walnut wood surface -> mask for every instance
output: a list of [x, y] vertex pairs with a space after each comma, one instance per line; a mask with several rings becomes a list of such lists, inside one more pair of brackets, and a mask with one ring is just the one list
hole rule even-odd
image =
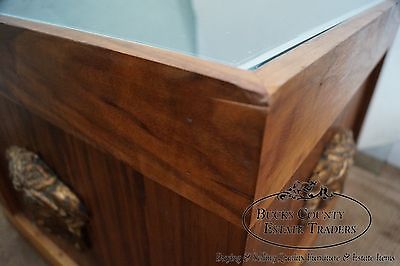
[[[181, 55], [109, 38], [3, 16], [0, 17], [0, 62], [8, 67], [0, 68], [0, 94], [21, 105], [68, 132], [127, 163], [137, 171], [203, 207], [238, 225], [242, 210], [256, 197], [281, 189], [349, 100], [391, 43], [398, 23], [398, 8], [395, 1], [388, 0], [370, 10], [285, 54], [256, 71], [243, 71]], [[272, 180], [274, 185], [265, 184]]]
[[[298, 175], [307, 176], [324, 143], [327, 132], [337, 124], [351, 127], [358, 132], [380, 70], [382, 59], [392, 41], [399, 22], [399, 8], [396, 1], [388, 0], [381, 4], [299, 46], [255, 71], [245, 71], [158, 49], [72, 30], [0, 16], [0, 91], [0, 151], [11, 145], [19, 145], [40, 153], [61, 178], [75, 190], [90, 210], [91, 222], [88, 229], [93, 245], [88, 254], [90, 263], [109, 265], [213, 265], [216, 252], [239, 254], [254, 247], [246, 238], [245, 232], [241, 227], [241, 213], [254, 199], [279, 191]], [[21, 210], [17, 196], [10, 186], [4, 161], [0, 160], [0, 184], [1, 198], [10, 212], [14, 214]]]
[[255, 198], [259, 198], [280, 190], [297, 169], [352, 98], [382, 58], [393, 41], [399, 22], [399, 6], [393, 1], [386, 1], [380, 5], [362, 14], [338, 27], [287, 53], [278, 60], [269, 63], [257, 73], [268, 88], [272, 102], [267, 119]]
[[126, 162], [141, 173], [181, 195], [239, 225], [241, 212], [251, 201], [254, 192], [266, 113], [266, 107], [255, 99], [256, 95], [228, 83], [101, 48], [3, 24], [0, 24], [1, 39], [0, 46], [0, 63], [8, 67], [0, 68], [0, 94], [26, 107], [57, 126]]
[[[292, 175], [292, 179], [286, 183], [284, 189], [286, 189], [290, 186], [297, 180], [306, 181], [317, 164], [325, 148], [337, 130], [341, 128], [351, 129], [354, 133], [356, 140], [362, 122], [366, 113], [366, 108], [371, 98], [380, 72], [384, 61], [384, 57], [377, 65], [358, 90], [347, 105], [328, 130], [323, 135], [315, 146]], [[249, 235], [246, 244], [246, 252], [266, 252], [269, 254], [278, 254], [282, 253], [287, 255], [294, 254], [298, 255], [307, 253], [307, 250], [289, 249], [279, 247], [265, 244]], [[294, 236], [289, 242], [301, 246], [311, 246], [317, 235], [307, 234]], [[264, 229], [261, 223], [253, 223], [252, 231], [261, 235]], [[305, 201], [291, 202], [291, 205], [286, 208], [291, 210], [300, 208]], [[259, 205], [259, 207], [270, 208], [274, 208], [273, 203], [269, 206], [263, 205]], [[273, 239], [278, 243], [284, 243], [285, 239]], [[258, 264], [259, 263], [248, 263], [244, 264], [249, 266]], [[281, 265], [296, 265], [294, 262]], [[329, 205], [334, 208], [334, 201]], [[284, 209], [281, 205], [278, 210]], [[275, 265], [273, 264], [264, 264], [267, 265]]]
[[[174, 72], [184, 74], [188, 72], [192, 73], [194, 77], [200, 78], [209, 77], [212, 79], [224, 81], [241, 88], [246, 92], [235, 93], [229, 90], [223, 97], [230, 99], [234, 98], [248, 103], [253, 102], [257, 105], [264, 105], [268, 102], [268, 97], [264, 88], [257, 77], [250, 71], [243, 70], [222, 64], [203, 60], [199, 58], [179, 53], [156, 48], [141, 44], [108, 37], [56, 26], [0, 15], [0, 23], [9, 25], [15, 27], [35, 31], [79, 43], [84, 46], [89, 45], [117, 52], [135, 58], [140, 58], [147, 63], [154, 62], [161, 64], [149, 64], [149, 66], [157, 65], [162, 69], [167, 69], [174, 70]], [[222, 88], [217, 88], [218, 82], [214, 84], [211, 82], [207, 85], [214, 87], [209, 89], [205, 87], [201, 87], [201, 93], [208, 92], [215, 93]], [[162, 79], [166, 77], [155, 77]]]
[[[133, 170], [125, 164], [101, 152], [46, 122], [20, 107], [0, 97], [0, 115], [7, 118], [0, 125], [0, 151], [11, 145], [18, 145], [39, 152], [41, 156], [65, 183], [69, 185], [80, 197], [88, 210], [90, 218], [88, 229], [91, 247], [86, 253], [85, 260], [75, 254], [69, 253], [80, 265], [214, 265], [216, 252], [240, 254], [244, 250], [245, 240], [245, 233], [243, 229], [200, 207]], [[3, 157], [0, 161], [0, 179], [4, 182], [9, 182], [6, 162]]]

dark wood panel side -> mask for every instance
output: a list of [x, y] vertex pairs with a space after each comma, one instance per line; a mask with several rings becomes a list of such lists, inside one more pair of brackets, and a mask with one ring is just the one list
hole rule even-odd
[[380, 72], [384, 63], [385, 57], [383, 57], [368, 77], [363, 83], [335, 121], [329, 129], [328, 129], [297, 170], [293, 176], [298, 178], [303, 177], [308, 177], [311, 173], [320, 158], [322, 153], [325, 148], [325, 144], [327, 144], [339, 127], [353, 130], [354, 139], [357, 140], [364, 119], [372, 96], [374, 92]]
[[[91, 249], [87, 251], [93, 265], [214, 265], [216, 252], [242, 254], [246, 237], [243, 229], [206, 210], [142, 175], [125, 164], [66, 133], [0, 96], [0, 153], [4, 155], [4, 150], [11, 145], [18, 145], [39, 153], [60, 178], [78, 194], [88, 209], [90, 218], [88, 232], [91, 242]], [[0, 172], [2, 181], [7, 180], [7, 169], [2, 155]]]
[[45, 34], [7, 25], [0, 23], [0, 64], [5, 67], [0, 67], [0, 94], [14, 101], [68, 132], [115, 156], [150, 178], [198, 204], [239, 225], [241, 210], [253, 199], [266, 113], [265, 103], [258, 105], [251, 100], [253, 94], [231, 84], [102, 48]]
[[277, 61], [267, 65], [258, 72], [265, 82], [270, 82], [272, 104], [267, 119], [255, 199], [282, 189], [324, 134], [337, 118], [382, 58], [391, 44], [397, 30], [399, 22], [399, 8], [395, 1], [386, 1], [377, 7], [362, 15], [339, 26], [311, 41], [289, 52]]
[[383, 66], [385, 61], [386, 54], [375, 67], [372, 72], [364, 82], [360, 88], [353, 97], [348, 105], [336, 121], [335, 124], [339, 124], [344, 127], [352, 129], [355, 140], [357, 141], [360, 134], [365, 117], [376, 86]]
[[[9, 213], [14, 214], [19, 210], [21, 206], [17, 196], [15, 194], [10, 181], [6, 176], [0, 176], [0, 201], [2, 205], [6, 207]], [[0, 161], [0, 169], [8, 169], [8, 165], [7, 164], [4, 160], [4, 156], [5, 155], [0, 153], [0, 155], [3, 159], [1, 160]], [[3, 142], [4, 140], [0, 138], [0, 146], [3, 146]]]
[[0, 201], [3, 206], [7, 207], [10, 213], [15, 213], [19, 210], [19, 205], [18, 198], [12, 193], [13, 191], [11, 187], [9, 182], [3, 178], [0, 178]]
[[[339, 128], [346, 128], [352, 130], [356, 140], [368, 107], [368, 105], [372, 96], [384, 61], [385, 56], [380, 61], [369, 76], [365, 80], [338, 117], [328, 130], [324, 134], [293, 175], [289, 181], [285, 185], [284, 189], [288, 188], [297, 180], [305, 181], [310, 177], [322, 154], [327, 144]], [[296, 254], [306, 254], [308, 250], [288, 249], [266, 244], [259, 241], [249, 235], [247, 241], [246, 248], [246, 252], [253, 252], [255, 251], [259, 253], [264, 251], [270, 254], [278, 254], [282, 253], [287, 255]], [[301, 237], [295, 236], [293, 242], [297, 243], [297, 245], [307, 246], [311, 246], [316, 237], [312, 235], [303, 234], [305, 235]], [[262, 227], [258, 226], [252, 230], [262, 230]], [[257, 263], [249, 263], [245, 265], [257, 265]], [[288, 263], [284, 265], [297, 265], [292, 263]], [[287, 209], [296, 209], [300, 206], [296, 208], [291, 207]], [[278, 243], [282, 243], [282, 241], [277, 241]], [[265, 264], [269, 266], [274, 264]], [[333, 203], [330, 207], [334, 207]], [[261, 206], [266, 208], [269, 206]]]

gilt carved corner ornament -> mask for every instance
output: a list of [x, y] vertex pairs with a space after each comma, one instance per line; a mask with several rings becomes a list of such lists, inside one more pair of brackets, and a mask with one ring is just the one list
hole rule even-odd
[[79, 199], [55, 174], [39, 157], [38, 155], [23, 148], [13, 146], [6, 150], [6, 155], [9, 165], [9, 172], [14, 188], [22, 193], [23, 202], [37, 224], [49, 232], [59, 236], [74, 244], [77, 249], [82, 249], [86, 247], [86, 243], [83, 231], [88, 219], [86, 211], [82, 203]]
[[[341, 193], [343, 190], [343, 185], [349, 169], [353, 163], [353, 159], [356, 151], [356, 146], [353, 137], [352, 131], [344, 128], [339, 128], [325, 148], [325, 149], [321, 157], [313, 171], [310, 181], [318, 182], [323, 186], [324, 186], [331, 192]], [[325, 203], [322, 199], [316, 200], [306, 201], [306, 207], [310, 209], [316, 209], [323, 208]]]

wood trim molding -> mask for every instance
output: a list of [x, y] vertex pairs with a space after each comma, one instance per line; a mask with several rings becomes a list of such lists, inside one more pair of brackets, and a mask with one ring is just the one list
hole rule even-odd
[[259, 95], [259, 100], [254, 104], [266, 104], [268, 99], [266, 92], [257, 78], [252, 71], [248, 71], [215, 62], [208, 61], [195, 57], [176, 52], [166, 50], [137, 43], [81, 31], [68, 28], [64, 28], [47, 24], [31, 21], [21, 19], [4, 15], [0, 15], [0, 23], [29, 31], [33, 31], [78, 43], [84, 46], [90, 45], [112, 51], [138, 58], [151, 62], [161, 63], [161, 64], [181, 70], [183, 72], [192, 72], [198, 75], [227, 82], [248, 91], [250, 94], [254, 93]]
[[[280, 89], [285, 87], [285, 84], [303, 73], [308, 69], [317, 64], [330, 54], [336, 53], [340, 51], [338, 46], [345, 48], [346, 43], [350, 43], [349, 39], [354, 39], [362, 40], [360, 32], [369, 31], [377, 30], [371, 24], [377, 25], [376, 21], [380, 19], [385, 13], [390, 12], [390, 19], [392, 23], [387, 23], [390, 28], [380, 27], [379, 29], [384, 37], [382, 41], [386, 43], [394, 38], [392, 30], [397, 27], [400, 21], [400, 8], [398, 0], [387, 0], [374, 7], [365, 11], [358, 15], [315, 37], [288, 52], [258, 69], [255, 72], [258, 77], [270, 96], [271, 97], [278, 94]], [[382, 42], [380, 45], [386, 46]]]
[[78, 264], [67, 254], [50, 239], [42, 233], [40, 229], [26, 218], [22, 213], [11, 214], [4, 209], [3, 211], [8, 220], [12, 223], [27, 240], [31, 242], [36, 249], [51, 265], [64, 266], [77, 266]]

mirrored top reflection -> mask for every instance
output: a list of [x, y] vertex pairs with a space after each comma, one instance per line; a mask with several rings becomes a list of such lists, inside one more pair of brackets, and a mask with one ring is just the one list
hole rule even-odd
[[245, 69], [252, 69], [296, 45], [318, 34], [376, 4], [382, 1], [375, 0], [337, 0], [333, 1], [307, 0], [298, 1], [290, 0], [178, 0], [62, 0], [0, 0], [0, 14], [8, 15], [48, 23], [144, 44], [164, 49], [171, 50], [213, 61]]

